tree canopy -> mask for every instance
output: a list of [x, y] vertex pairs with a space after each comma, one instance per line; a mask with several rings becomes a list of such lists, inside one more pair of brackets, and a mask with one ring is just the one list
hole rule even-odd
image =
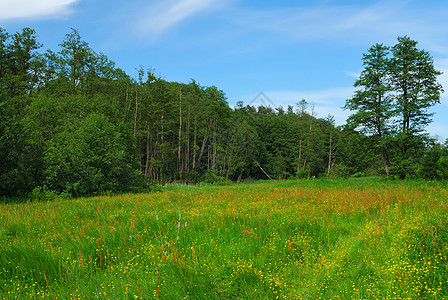
[[200, 182], [219, 183], [252, 179], [281, 179], [288, 178], [307, 179], [317, 177], [329, 178], [389, 174], [393, 176], [421, 176], [427, 178], [446, 178], [448, 155], [446, 148], [424, 135], [425, 126], [431, 121], [431, 107], [440, 101], [441, 86], [435, 81], [440, 72], [434, 69], [432, 59], [428, 53], [416, 48], [417, 43], [407, 37], [399, 38], [397, 45], [390, 47], [379, 44], [373, 45], [363, 57], [364, 70], [355, 85], [358, 89], [352, 99], [347, 100], [345, 108], [354, 111], [346, 125], [337, 127], [332, 116], [318, 118], [313, 106], [304, 99], [298, 100], [296, 106], [278, 107], [244, 105], [242, 101], [233, 107], [229, 106], [225, 93], [216, 86], [204, 86], [192, 79], [189, 83], [171, 82], [155, 75], [153, 70], [140, 67], [138, 78], [132, 78], [101, 53], [96, 53], [75, 29], [71, 30], [55, 50], [45, 50], [38, 41], [36, 32], [30, 27], [12, 35], [0, 27], [0, 195], [26, 194], [37, 188], [75, 196], [146, 189], [153, 184], [171, 182], [194, 183]]
[[363, 57], [364, 69], [360, 75], [360, 79], [355, 82], [355, 87], [362, 88], [355, 92], [354, 97], [346, 101], [345, 108], [355, 111], [348, 119], [349, 124], [355, 127], [359, 127], [366, 133], [374, 136], [376, 148], [380, 149], [382, 160], [386, 172], [389, 176], [389, 155], [392, 161], [391, 171], [402, 179], [409, 175], [415, 174], [418, 168], [418, 160], [424, 150], [424, 144], [427, 140], [424, 129], [432, 120], [433, 113], [428, 110], [436, 104], [440, 103], [440, 96], [443, 91], [442, 87], [437, 81], [437, 77], [443, 73], [435, 69], [432, 57], [426, 51], [417, 49], [417, 42], [406, 36], [398, 38], [398, 43], [391, 48], [380, 44], [373, 45]]

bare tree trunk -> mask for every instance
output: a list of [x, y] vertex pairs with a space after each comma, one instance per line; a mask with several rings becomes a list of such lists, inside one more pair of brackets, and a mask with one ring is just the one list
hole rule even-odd
[[314, 108], [314, 104], [312, 107], [312, 111], [310, 120], [309, 133], [307, 139], [306, 155], [304, 161], [303, 165], [303, 169], [305, 169], [307, 161], [309, 155], [310, 139], [312, 132], [312, 128], [313, 120], [315, 116]]
[[188, 105], [188, 109], [187, 118], [185, 136], [186, 134], [186, 140], [185, 159], [185, 166], [184, 170], [185, 172], [189, 172], [190, 166], [190, 105]]
[[179, 123], [178, 142], [178, 161], [179, 177], [182, 182], [183, 175], [182, 177], [183, 169], [183, 165], [181, 159], [181, 147], [182, 127], [182, 91], [180, 88], [179, 93]]
[[[382, 137], [382, 130], [381, 125], [378, 125], [377, 126], [378, 138], [381, 144], [381, 148], [380, 149], [383, 166], [388, 177], [390, 177], [390, 172], [389, 170], [387, 154], [385, 148], [383, 144]], [[380, 123], [378, 119], [377, 122], [377, 124], [379, 124]]]
[[217, 133], [216, 122], [215, 120], [213, 135], [213, 147], [212, 164], [212, 169], [215, 170], [216, 170], [216, 166], [217, 150]]
[[135, 106], [134, 123], [134, 138], [136, 135], [137, 127], [137, 123], [138, 107], [138, 95], [137, 86], [136, 84], [135, 91]]
[[129, 92], [130, 91], [126, 90], [126, 102], [127, 104], [129, 98], [129, 104], [127, 108], [125, 108], [125, 121], [127, 121], [128, 112], [130, 111], [132, 103], [132, 98], [129, 97]]
[[389, 176], [390, 178], [390, 173], [388, 164], [388, 160], [387, 157], [386, 152], [383, 146], [381, 148], [381, 155], [382, 161], [385, 171], [388, 177]]
[[150, 132], [149, 117], [147, 121], [148, 122], [147, 131], [146, 149], [146, 155], [145, 170], [144, 175], [145, 173], [145, 177], [148, 177], [149, 173], [149, 169], [150, 153]]
[[[150, 167], [150, 171], [149, 172], [151, 176], [152, 180], [157, 181], [158, 181], [158, 171], [156, 167], [152, 164], [150, 164], [149, 169]], [[156, 138], [155, 144], [153, 148], [152, 153], [151, 160], [157, 157], [157, 153], [158, 141]]]
[[227, 158], [228, 156], [227, 161], [227, 166], [226, 179], [229, 179], [230, 167], [232, 160], [232, 156], [231, 154], [227, 154], [228, 152], [227, 150], [226, 153], [227, 151], [226, 156]]
[[211, 149], [210, 151], [211, 145], [210, 145], [206, 148], [208, 148], [207, 153], [208, 153], [207, 158], [207, 170], [210, 170], [210, 155]]
[[208, 129], [207, 127], [205, 134], [201, 148], [198, 160], [198, 162], [199, 164], [201, 160], [204, 152], [205, 148], [208, 138]]
[[265, 171], [257, 161], [254, 162], [257, 164], [257, 165], [266, 176], [271, 180], [273, 180]]
[[[164, 144], [164, 116], [162, 113], [161, 118], [161, 127], [162, 131], [161, 138], [161, 146], [165, 145]], [[159, 168], [160, 172], [160, 179], [164, 178], [163, 177], [163, 172], [164, 156], [164, 152], [162, 148], [161, 151], [162, 162]]]
[[196, 165], [196, 155], [197, 149], [196, 151], [197, 143], [197, 113], [195, 113], [195, 119], [193, 143], [193, 159], [192, 166], [193, 170], [195, 169]]
[[332, 135], [330, 131], [329, 149], [328, 163], [327, 174], [327, 179], [330, 175], [330, 173], [332, 165]]
[[241, 181], [243, 173], [243, 171], [241, 171], [239, 176], [237, 180], [238, 185]]

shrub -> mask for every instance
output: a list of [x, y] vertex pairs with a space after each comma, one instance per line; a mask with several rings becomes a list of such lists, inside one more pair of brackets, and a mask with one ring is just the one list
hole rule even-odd
[[296, 179], [301, 180], [308, 179], [310, 176], [310, 171], [307, 169], [303, 169], [296, 172], [295, 177]]
[[334, 166], [331, 170], [329, 176], [329, 178], [334, 179], [338, 179], [347, 178], [349, 177], [349, 173], [348, 169], [345, 165], [341, 163]]
[[200, 179], [200, 182], [209, 184], [220, 185], [226, 185], [231, 183], [232, 182], [224, 177], [219, 176], [215, 174], [211, 171], [207, 171]]
[[29, 196], [29, 200], [32, 201], [50, 201], [55, 199], [58, 198], [58, 194], [55, 192], [50, 190], [46, 187], [45, 186], [43, 187], [37, 186], [39, 187], [34, 188], [30, 195]]
[[363, 172], [358, 172], [353, 174], [350, 176], [354, 178], [366, 177], [366, 174]]
[[448, 179], [448, 156], [443, 156], [439, 158], [437, 162], [437, 174], [443, 179]]

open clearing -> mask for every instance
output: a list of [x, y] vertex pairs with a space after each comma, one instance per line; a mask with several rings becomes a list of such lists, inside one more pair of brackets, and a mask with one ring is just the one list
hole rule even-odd
[[416, 181], [388, 181], [378, 178], [356, 178], [348, 180], [284, 181], [261, 182], [226, 186], [167, 186], [160, 192], [0, 205], [0, 298], [7, 299], [259, 299], [442, 299], [448, 297], [448, 227], [447, 190], [444, 183]]

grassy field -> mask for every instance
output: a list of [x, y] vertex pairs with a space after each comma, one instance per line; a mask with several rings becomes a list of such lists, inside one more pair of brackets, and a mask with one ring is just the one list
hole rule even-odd
[[390, 181], [375, 178], [346, 180], [286, 181], [260, 182], [227, 186], [166, 186], [162, 192], [0, 205], [0, 298], [9, 299], [285, 299], [448, 299], [448, 192], [445, 184], [432, 182]]

